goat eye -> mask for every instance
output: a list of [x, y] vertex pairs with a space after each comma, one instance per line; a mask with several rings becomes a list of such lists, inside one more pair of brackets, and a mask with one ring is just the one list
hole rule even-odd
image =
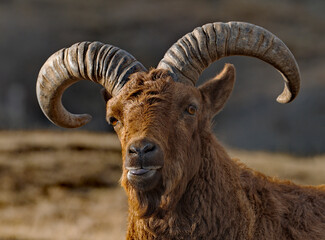
[[111, 116], [111, 117], [108, 118], [108, 123], [113, 126], [114, 126], [118, 123], [118, 119], [116, 119], [116, 118]]
[[194, 105], [190, 105], [187, 107], [187, 111], [190, 115], [194, 115], [196, 113], [197, 109]]

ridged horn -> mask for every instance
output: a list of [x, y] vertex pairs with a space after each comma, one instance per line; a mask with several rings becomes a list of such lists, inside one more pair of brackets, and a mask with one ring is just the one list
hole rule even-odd
[[38, 101], [42, 110], [49, 120], [61, 127], [72, 128], [83, 126], [91, 120], [91, 116], [87, 114], [73, 114], [67, 111], [62, 104], [61, 99], [64, 91], [72, 84], [80, 80], [89, 80], [102, 85], [112, 96], [116, 95], [127, 81], [130, 74], [140, 71], [147, 71], [145, 67], [139, 62], [129, 53], [116, 47], [98, 42], [82, 42], [72, 45], [71, 47], [62, 49], [53, 54], [45, 63], [40, 70], [37, 81], [36, 89]]
[[287, 103], [293, 100], [297, 96], [300, 86], [300, 75], [299, 68], [293, 55], [285, 44], [277, 37], [266, 29], [252, 24], [241, 22], [231, 22], [227, 23], [211, 23], [195, 29], [178, 40], [166, 53], [164, 57], [159, 63], [157, 68], [166, 69], [173, 73], [177, 81], [194, 85], [203, 71], [213, 62], [227, 56], [238, 55], [250, 56], [258, 58], [274, 66], [282, 75], [285, 82], [285, 86], [283, 92], [278, 96], [277, 101], [281, 103]]

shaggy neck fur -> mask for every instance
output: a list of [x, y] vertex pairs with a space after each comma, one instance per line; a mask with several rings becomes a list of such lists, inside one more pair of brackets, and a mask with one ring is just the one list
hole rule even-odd
[[[209, 141], [204, 141], [207, 143], [203, 152], [202, 157], [203, 161], [199, 170], [189, 183], [184, 194], [174, 209], [166, 210], [159, 210], [159, 212], [148, 218], [140, 219], [134, 214], [135, 212], [130, 209], [128, 232], [127, 239], [231, 239], [245, 239], [252, 234], [251, 232], [252, 224], [248, 214], [252, 212], [249, 207], [248, 200], [240, 196], [246, 196], [240, 186], [240, 168], [231, 160], [223, 149], [218, 144], [212, 135]], [[133, 203], [128, 203], [131, 208]], [[239, 222], [238, 219], [244, 219]]]
[[210, 138], [205, 140], [206, 144], [202, 154], [203, 161], [199, 170], [189, 183], [184, 194], [174, 209], [165, 210], [159, 209], [157, 213], [148, 218], [137, 218], [135, 209], [132, 209], [132, 199], [129, 199], [129, 219], [127, 239], [220, 239], [224, 240], [231, 239], [324, 239], [325, 215], [325, 192], [311, 187], [300, 188], [288, 182], [281, 183], [276, 180], [268, 178], [247, 168], [242, 164], [231, 159], [211, 134]]

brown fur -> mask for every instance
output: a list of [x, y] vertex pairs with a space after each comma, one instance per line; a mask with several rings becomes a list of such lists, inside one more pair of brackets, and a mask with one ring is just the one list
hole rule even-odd
[[[238, 161], [231, 159], [215, 138], [211, 130], [211, 119], [224, 105], [229, 96], [234, 84], [235, 72], [232, 65], [227, 65], [221, 74], [198, 88], [174, 82], [166, 71], [153, 69], [148, 73], [135, 73], [118, 95], [107, 102], [107, 118], [114, 116], [118, 121], [115, 128], [121, 142], [123, 160], [125, 158], [128, 145], [134, 138], [149, 137], [159, 145], [164, 154], [164, 167], [160, 169], [162, 176], [160, 183], [152, 190], [145, 192], [139, 191], [130, 185], [126, 176], [128, 171], [124, 168], [121, 183], [127, 192], [129, 208], [127, 239], [278, 239], [325, 239], [325, 187], [304, 187], [267, 177], [248, 168]], [[197, 113], [191, 116], [186, 110], [189, 105], [196, 105]]]

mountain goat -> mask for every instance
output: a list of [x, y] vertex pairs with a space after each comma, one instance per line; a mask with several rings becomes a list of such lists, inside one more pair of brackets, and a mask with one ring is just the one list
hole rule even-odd
[[235, 69], [231, 64], [227, 64], [219, 75], [198, 87], [195, 84], [203, 70], [213, 62], [223, 57], [234, 55], [254, 56], [272, 65], [284, 76], [285, 86], [284, 90], [277, 100], [281, 103], [287, 103], [293, 100], [299, 92], [300, 73], [293, 55], [281, 40], [265, 29], [248, 23], [236, 22], [207, 24], [182, 37], [169, 49], [157, 67], [149, 71], [130, 54], [116, 47], [96, 42], [82, 42], [56, 52], [45, 63], [39, 73], [37, 84], [37, 94], [40, 106], [47, 117], [57, 125], [70, 128], [79, 127], [90, 121], [90, 115], [76, 115], [66, 111], [61, 102], [62, 93], [72, 84], [83, 79], [89, 80], [100, 84], [105, 88], [107, 121], [114, 127], [122, 146], [123, 170], [121, 183], [127, 193], [129, 206], [127, 239], [278, 239], [325, 239], [325, 187], [301, 186], [267, 177], [248, 168], [243, 164], [230, 158], [222, 146], [218, 143], [211, 130], [211, 120], [223, 107], [233, 88], [235, 77]]

